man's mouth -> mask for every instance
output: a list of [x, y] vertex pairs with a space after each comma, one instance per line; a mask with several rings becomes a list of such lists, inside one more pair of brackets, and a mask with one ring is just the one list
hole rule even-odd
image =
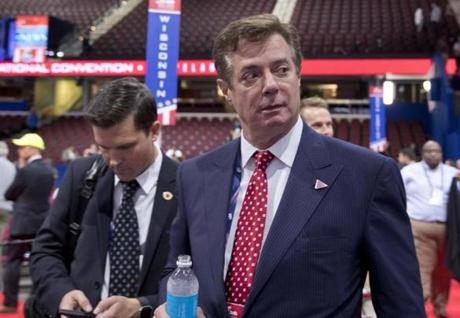
[[283, 104], [272, 104], [274, 105], [270, 105], [262, 107], [262, 111], [271, 111], [278, 110], [278, 109], [283, 107]]

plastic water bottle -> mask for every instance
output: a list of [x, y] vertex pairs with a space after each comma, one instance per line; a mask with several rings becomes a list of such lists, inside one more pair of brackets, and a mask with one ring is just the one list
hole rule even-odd
[[198, 299], [198, 293], [199, 283], [191, 268], [192, 264], [191, 257], [188, 255], [179, 255], [176, 263], [178, 267], [176, 269], [169, 278], [167, 284], [167, 293], [166, 308], [170, 318], [195, 318], [196, 314]]

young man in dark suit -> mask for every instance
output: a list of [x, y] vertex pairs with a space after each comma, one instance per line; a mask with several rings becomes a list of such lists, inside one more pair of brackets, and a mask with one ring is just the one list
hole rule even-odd
[[86, 112], [92, 127], [95, 141], [108, 168], [98, 179], [93, 195], [87, 204], [81, 224], [81, 230], [68, 271], [65, 258], [70, 212], [78, 205], [80, 189], [86, 174], [98, 156], [76, 160], [70, 165], [51, 211], [34, 243], [31, 262], [31, 272], [39, 301], [50, 314], [54, 315], [61, 309], [91, 311], [101, 317], [117, 317], [124, 318], [136, 316], [142, 306], [157, 306], [158, 280], [168, 254], [169, 226], [176, 213], [175, 180], [177, 164], [163, 154], [154, 143], [158, 138], [160, 126], [157, 117], [155, 100], [146, 86], [133, 78], [123, 78], [114, 81], [103, 87], [91, 102]]
[[[404, 189], [398, 169], [393, 160], [345, 142], [318, 134], [301, 121], [299, 114], [301, 54], [297, 32], [290, 25], [282, 23], [273, 15], [259, 15], [231, 22], [216, 38], [213, 53], [218, 76], [218, 84], [228, 102], [234, 106], [242, 125], [241, 138], [205, 155], [183, 162], [178, 172], [178, 215], [171, 229], [171, 251], [164, 274], [174, 271], [177, 255], [190, 253], [199, 283], [199, 305], [206, 317], [278, 318], [283, 317], [360, 317], [363, 284], [368, 270], [378, 317], [425, 317], [418, 266], [409, 221], [405, 209]], [[157, 318], [167, 317], [164, 303], [154, 312]], [[163, 303], [167, 278], [165, 275], [160, 292]]]
[[4, 286], [3, 290], [5, 297], [3, 305], [0, 305], [0, 313], [15, 312], [16, 310], [19, 290], [20, 266], [25, 253], [30, 251], [31, 247], [30, 240], [34, 238], [36, 233], [46, 218], [49, 207], [49, 197], [53, 187], [54, 179], [54, 173], [52, 167], [43, 160], [41, 153], [45, 148], [45, 144], [42, 138], [36, 133], [28, 133], [17, 139], [13, 139], [12, 143], [18, 147], [18, 162], [20, 166], [12, 183], [6, 191], [4, 195], [6, 199], [13, 201], [13, 212], [10, 224], [10, 240], [24, 240], [24, 243], [15, 243], [6, 246], [6, 251], [7, 259], [3, 274], [3, 278]]

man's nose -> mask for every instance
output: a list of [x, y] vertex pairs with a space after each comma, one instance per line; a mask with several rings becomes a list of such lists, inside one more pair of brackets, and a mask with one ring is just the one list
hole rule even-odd
[[120, 160], [115, 156], [111, 153], [110, 153], [106, 155], [106, 162], [108, 162], [109, 167], [113, 168], [117, 166], [118, 165]]
[[272, 94], [277, 92], [279, 88], [277, 79], [275, 77], [271, 72], [266, 72], [264, 79], [265, 79], [264, 82], [263, 93], [266, 94]]

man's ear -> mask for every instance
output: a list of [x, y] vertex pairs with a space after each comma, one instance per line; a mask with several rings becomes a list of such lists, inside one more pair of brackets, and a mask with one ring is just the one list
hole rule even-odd
[[218, 86], [225, 98], [228, 103], [231, 103], [231, 98], [229, 95], [229, 87], [228, 83], [224, 80], [219, 78], [218, 80], [217, 78], [217, 84]]
[[152, 135], [152, 139], [154, 142], [157, 141], [158, 138], [160, 133], [161, 123], [160, 125], [159, 121], [155, 121], [154, 124], [153, 122], [150, 128], [150, 131]]

